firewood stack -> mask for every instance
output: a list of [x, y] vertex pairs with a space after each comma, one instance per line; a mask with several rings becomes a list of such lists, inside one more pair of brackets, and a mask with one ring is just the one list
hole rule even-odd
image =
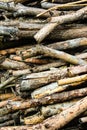
[[87, 129], [87, 0], [38, 0], [0, 0], [0, 130], [64, 130], [80, 130]]

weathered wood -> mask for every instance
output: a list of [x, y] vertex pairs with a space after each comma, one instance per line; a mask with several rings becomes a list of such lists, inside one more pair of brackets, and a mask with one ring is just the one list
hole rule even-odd
[[[49, 129], [47, 128], [51, 129], [49, 130], [58, 129], [62, 127], [68, 123], [76, 117], [82, 113], [87, 110], [87, 101], [86, 103], [87, 97], [86, 97], [82, 99], [76, 103], [72, 106], [62, 112], [60, 113], [62, 114], [57, 114], [57, 115], [47, 119], [42, 123], [35, 125], [31, 127], [28, 127], [29, 130], [35, 130], [33, 129], [38, 130], [36, 129], [41, 130], [44, 128], [44, 130]], [[0, 128], [1, 130], [5, 130], [5, 129], [8, 130], [7, 126], [6, 129], [4, 126], [4, 129], [2, 128]], [[19, 127], [10, 127], [12, 128], [8, 128], [10, 129], [13, 130], [11, 129], [17, 128]], [[28, 129], [26, 127], [28, 126], [26, 126], [25, 129]], [[79, 111], [78, 109], [79, 107]], [[72, 117], [71, 115], [72, 113]], [[66, 117], [66, 121], [65, 119]], [[23, 126], [22, 127], [23, 129]], [[20, 128], [21, 130], [21, 127]]]
[[19, 112], [15, 112], [17, 113], [13, 113], [2, 116], [0, 116], [0, 123], [2, 123], [8, 120], [11, 120], [19, 116]]
[[44, 37], [47, 37], [54, 28], [56, 28], [57, 25], [65, 23], [70, 22], [81, 19], [81, 18], [85, 13], [87, 11], [87, 7], [85, 7], [79, 10], [75, 13], [70, 14], [62, 16], [51, 18], [50, 23], [49, 23], [42, 28], [39, 32], [34, 35], [35, 40], [39, 43], [43, 40], [46, 38]]
[[56, 115], [52, 117], [47, 119], [41, 124], [42, 123], [35, 125], [37, 126], [33, 126], [34, 129], [39, 130], [44, 129], [45, 130], [49, 129], [50, 130], [57, 129], [61, 128], [67, 124], [76, 117], [80, 115], [82, 113], [87, 110], [87, 95], [86, 97], [82, 99], [70, 107], [59, 114]]
[[4, 82], [0, 84], [0, 90], [1, 90], [5, 89], [6, 85], [7, 85], [13, 81], [14, 80], [18, 78], [16, 77], [11, 77], [9, 78]]
[[28, 68], [29, 66], [22, 62], [15, 61], [8, 58], [6, 58], [0, 65], [0, 67], [4, 69], [4, 68], [7, 69], [19, 69]]
[[14, 125], [14, 120], [10, 120], [3, 123], [0, 123], [0, 127], [7, 126]]
[[37, 99], [31, 99], [28, 101], [13, 101], [9, 100], [11, 101], [9, 102], [2, 108], [0, 108], [0, 114], [3, 115], [1, 114], [5, 115], [5, 114], [19, 110], [21, 110], [34, 107], [48, 104], [52, 104], [60, 102], [62, 102], [76, 98], [82, 97], [87, 95], [87, 88], [81, 88], [83, 89], [78, 89], [70, 91], [60, 93], [56, 94], [53, 94], [49, 96], [43, 97], [45, 98]]
[[48, 71], [36, 73], [30, 74], [24, 77], [25, 81], [24, 79], [21, 83], [21, 88], [20, 86], [21, 90], [22, 91], [27, 90], [34, 89], [47, 84], [53, 82], [54, 82], [62, 78], [67, 77], [74, 76], [78, 74], [85, 73], [87, 72], [87, 66], [86, 65], [84, 66], [80, 66], [72, 67], [61, 69], [61, 68], [57, 70], [58, 69], [54, 70]]
[[70, 106], [77, 102], [77, 101], [81, 99], [76, 99], [78, 100], [73, 100], [66, 102], [55, 104], [46, 106], [42, 106], [41, 109], [41, 113], [44, 117], [48, 117], [53, 115], [58, 114], [65, 110], [66, 109]]
[[25, 118], [24, 119], [24, 124], [29, 125], [34, 125], [43, 121], [44, 120], [44, 116], [39, 113], [36, 114]]
[[73, 83], [77, 83], [77, 86], [79, 83], [79, 85], [84, 82], [87, 81], [87, 75], [80, 75], [82, 76], [78, 76], [70, 78], [61, 79], [54, 83], [52, 83], [48, 85], [42, 87], [33, 91], [31, 94], [32, 98], [40, 98], [54, 93], [63, 91], [67, 89], [68, 88], [73, 86]]
[[53, 49], [40, 45], [37, 45], [36, 47], [38, 51], [38, 53], [45, 55], [45, 56], [49, 56], [54, 58], [58, 58], [71, 63], [74, 64], [78, 64], [82, 65], [87, 64], [84, 60], [79, 59], [74, 56], [69, 54], [62, 51], [58, 51], [57, 49], [57, 51]]
[[4, 94], [0, 94], [0, 100], [3, 100], [8, 99], [15, 96], [13, 93], [6, 93]]
[[41, 65], [36, 67], [34, 67], [30, 69], [26, 69], [14, 71], [10, 72], [15, 76], [20, 76], [26, 74], [28, 74], [32, 72], [38, 72], [46, 70], [48, 70], [53, 67], [58, 67], [66, 64], [66, 63], [60, 60], [61, 61], [49, 63], [45, 65]]
[[55, 6], [59, 6], [59, 10], [76, 10], [81, 8], [87, 5], [87, 4], [75, 4], [77, 5], [73, 4], [74, 5], [68, 5], [70, 6], [67, 5], [63, 7], [63, 6], [60, 5], [62, 4], [57, 3], [43, 2], [41, 2], [41, 7], [45, 9], [47, 9], [51, 8]]
[[48, 10], [43, 12], [43, 13], [38, 14], [37, 17], [39, 17], [44, 14], [52, 10], [54, 10], [58, 9], [62, 7], [64, 8], [65, 7], [74, 5], [84, 3], [82, 2], [86, 2], [86, 0], [78, 0], [80, 1], [76, 1], [63, 4], [57, 5], [49, 9]]
[[64, 50], [78, 47], [87, 45], [87, 38], [77, 38], [75, 39], [69, 40], [61, 42], [58, 42], [47, 45], [47, 47], [54, 49], [55, 49], [58, 50], [56, 49], [60, 50]]

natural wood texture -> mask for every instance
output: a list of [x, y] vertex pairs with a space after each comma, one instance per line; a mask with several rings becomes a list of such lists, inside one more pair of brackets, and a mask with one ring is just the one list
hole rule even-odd
[[72, 120], [76, 117], [80, 115], [82, 113], [87, 110], [87, 97], [86, 97], [82, 99], [75, 104], [70, 107], [59, 114], [57, 114], [57, 115], [50, 118], [46, 120], [41, 124], [39, 124], [33, 127], [34, 129], [39, 130], [44, 129], [45, 130], [49, 129], [50, 130], [57, 129], [61, 128]]
[[84, 66], [80, 66], [72, 67], [61, 69], [61, 68], [57, 70], [58, 69], [44, 72], [30, 74], [26, 76], [25, 77], [23, 81], [21, 83], [21, 91], [27, 90], [34, 89], [47, 84], [53, 82], [54, 82], [62, 78], [67, 77], [74, 76], [78, 74], [85, 73], [87, 72], [87, 66], [86, 65]]
[[66, 102], [56, 104], [44, 106], [41, 107], [41, 113], [44, 117], [48, 117], [53, 115], [58, 114], [60, 113], [66, 109], [70, 106], [74, 104], [75, 103], [81, 99], [76, 99], [78, 100], [73, 100]]
[[1, 68], [10, 69], [19, 69], [28, 68], [30, 66], [28, 66], [24, 63], [16, 61], [6, 58], [0, 65]]
[[63, 6], [60, 5], [62, 4], [57, 3], [43, 2], [42, 1], [41, 6], [45, 9], [49, 9], [55, 6], [55, 7], [58, 6], [59, 6], [59, 10], [76, 10], [81, 8], [87, 5], [87, 4], [75, 4]]
[[36, 33], [34, 37], [37, 42], [40, 43], [44, 38], [45, 40], [45, 36], [46, 38], [54, 28], [56, 28], [57, 25], [63, 24], [68, 22], [72, 22], [73, 21], [78, 20], [84, 15], [87, 10], [87, 7], [85, 7], [81, 9], [74, 13], [62, 16], [58, 17], [55, 17], [51, 18], [50, 23], [46, 25], [37, 33]]
[[87, 45], [87, 39], [85, 38], [76, 38], [78, 39], [74, 39], [61, 42], [58, 42], [47, 45], [47, 47], [52, 48], [58, 50], [56, 49], [60, 50], [64, 50], [74, 48], [81, 46], [83, 46]]
[[70, 87], [72, 88], [73, 87], [73, 83], [78, 83], [75, 85], [78, 85], [79, 83], [79, 85], [84, 82], [87, 81], [87, 75], [80, 75], [82, 76], [78, 76], [70, 78], [61, 79], [54, 83], [52, 83], [48, 85], [42, 87], [33, 91], [31, 94], [32, 98], [40, 98], [54, 93], [63, 91]]
[[37, 47], [36, 47], [38, 51], [38, 53], [42, 54], [46, 56], [49, 56], [54, 58], [58, 58], [71, 63], [74, 64], [78, 64], [82, 65], [87, 64], [86, 62], [80, 59], [76, 58], [76, 57], [62, 51], [56, 50], [58, 51], [55, 50], [41, 45], [37, 45]]
[[[80, 115], [82, 113], [87, 110], [87, 100], [86, 102], [87, 98], [87, 97], [86, 97], [82, 99], [73, 105], [71, 106], [67, 109], [62, 112], [61, 113], [54, 116], [45, 120], [43, 123], [38, 124], [31, 127], [28, 127], [28, 129], [26, 125], [25, 129], [33, 130], [35, 130], [33, 129], [38, 130], [36, 129], [41, 130], [44, 128], [44, 130], [47, 130], [49, 127], [49, 130], [58, 129], [62, 127], [68, 123], [76, 117]], [[4, 127], [4, 129], [5, 130], [6, 129], [7, 130], [9, 129]], [[15, 128], [19, 128], [17, 127], [13, 127], [13, 129]], [[0, 128], [2, 130], [3, 130], [3, 128]], [[8, 128], [11, 129], [12, 130], [12, 128]], [[79, 111], [78, 109], [79, 107]], [[21, 130], [21, 127], [20, 128]]]

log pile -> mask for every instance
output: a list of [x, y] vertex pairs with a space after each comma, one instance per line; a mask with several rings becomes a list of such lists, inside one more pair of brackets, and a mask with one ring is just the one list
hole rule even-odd
[[87, 0], [38, 0], [0, 0], [0, 130], [24, 130], [63, 130], [82, 130], [87, 127], [86, 122], [87, 124], [87, 20]]

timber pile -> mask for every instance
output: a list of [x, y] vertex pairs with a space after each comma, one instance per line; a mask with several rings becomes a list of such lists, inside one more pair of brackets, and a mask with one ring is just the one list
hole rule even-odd
[[33, 0], [0, 0], [0, 130], [36, 130], [55, 130], [59, 129], [64, 130], [78, 130], [83, 129], [83, 127], [87, 128], [86, 124], [87, 122], [87, 21], [87, 0], [51, 0], [53, 1], [44, 0], [40, 1], [36, 0], [32, 1]]

